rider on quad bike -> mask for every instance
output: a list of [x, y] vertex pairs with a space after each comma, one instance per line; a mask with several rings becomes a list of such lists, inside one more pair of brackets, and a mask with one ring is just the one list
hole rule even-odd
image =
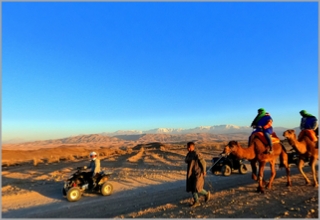
[[104, 196], [109, 196], [113, 191], [113, 186], [108, 180], [112, 172], [100, 171], [100, 161], [97, 157], [97, 152], [91, 152], [90, 155], [91, 160], [89, 166], [79, 167], [76, 168], [77, 171], [71, 175], [68, 179], [64, 181], [64, 185], [62, 190], [63, 196], [67, 197], [68, 201], [73, 202], [77, 201], [80, 199], [84, 192], [96, 192], [100, 193]]
[[93, 189], [93, 188], [96, 184], [96, 180], [101, 170], [100, 169], [100, 160], [97, 156], [96, 152], [91, 152], [90, 154], [90, 158], [91, 160], [89, 166], [88, 166], [86, 171], [87, 173], [87, 177], [89, 184], [89, 189]]

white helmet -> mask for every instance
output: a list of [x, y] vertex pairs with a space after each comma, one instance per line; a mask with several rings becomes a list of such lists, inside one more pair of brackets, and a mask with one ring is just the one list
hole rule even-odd
[[90, 153], [90, 157], [96, 157], [97, 156], [96, 151], [95, 153], [94, 151]]

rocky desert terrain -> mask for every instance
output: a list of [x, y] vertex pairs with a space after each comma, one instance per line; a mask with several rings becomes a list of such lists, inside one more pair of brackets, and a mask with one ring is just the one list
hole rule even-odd
[[[302, 176], [295, 165], [291, 166], [292, 187], [286, 187], [285, 170], [277, 167], [277, 174], [272, 189], [260, 194], [256, 192], [257, 183], [251, 179], [250, 170], [244, 175], [235, 170], [228, 178], [220, 174], [214, 175], [208, 171], [205, 181], [205, 188], [211, 192], [211, 198], [206, 204], [201, 197], [202, 207], [190, 208], [192, 200], [191, 194], [185, 191], [186, 165], [183, 160], [187, 152], [185, 146], [187, 142], [192, 140], [196, 142], [197, 148], [205, 157], [208, 167], [210, 166], [212, 157], [218, 156], [229, 139], [242, 140], [244, 145], [246, 139], [239, 136], [227, 137], [200, 136], [193, 134], [183, 138], [177, 136], [171, 137], [164, 135], [160, 136], [144, 135], [124, 138], [95, 135], [55, 140], [15, 144], [2, 145], [2, 218], [318, 218], [318, 188], [306, 184]], [[109, 181], [113, 186], [113, 193], [109, 196], [86, 192], [78, 202], [69, 202], [62, 194], [62, 188], [65, 179], [74, 172], [76, 167], [89, 164], [89, 152], [95, 150], [99, 155], [102, 168], [113, 173]], [[304, 169], [308, 177], [312, 180], [310, 167], [306, 164]], [[270, 171], [268, 167], [265, 172], [265, 178], [269, 179]], [[288, 150], [290, 145], [283, 141]]]

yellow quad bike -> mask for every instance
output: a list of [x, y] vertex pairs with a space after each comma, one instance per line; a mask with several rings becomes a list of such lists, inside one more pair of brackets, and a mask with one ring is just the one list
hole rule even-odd
[[82, 171], [88, 168], [86, 166], [82, 167], [77, 167], [76, 169], [77, 171], [71, 175], [70, 176], [64, 183], [63, 189], [62, 190], [63, 196], [67, 198], [68, 201], [73, 202], [78, 201], [81, 197], [83, 193], [87, 192], [91, 192], [100, 193], [104, 196], [108, 196], [112, 194], [113, 190], [113, 185], [107, 181], [112, 173], [112, 172], [101, 171], [95, 181], [92, 188], [89, 188], [89, 183], [88, 179], [92, 177], [89, 177], [87, 172]]

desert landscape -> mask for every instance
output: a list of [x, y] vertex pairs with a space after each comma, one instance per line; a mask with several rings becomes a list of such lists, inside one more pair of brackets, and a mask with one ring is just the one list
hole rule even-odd
[[[237, 170], [227, 177], [220, 174], [214, 175], [209, 172], [205, 178], [205, 189], [211, 191], [211, 199], [205, 204], [204, 198], [200, 198], [201, 207], [191, 208], [192, 198], [191, 194], [185, 191], [186, 166], [184, 159], [187, 152], [185, 146], [188, 141], [195, 141], [197, 148], [204, 156], [207, 163], [207, 167], [211, 167], [211, 158], [219, 155], [229, 140], [236, 140], [246, 144], [247, 134], [218, 135], [208, 134], [190, 134], [184, 135], [148, 134], [146, 135], [126, 135], [115, 137], [111, 137], [100, 135], [85, 135], [62, 139], [14, 144], [2, 144], [2, 218], [318, 218], [318, 188], [311, 185], [306, 185], [302, 176], [295, 165], [291, 166], [292, 187], [286, 187], [285, 169], [281, 169], [277, 165], [277, 173], [272, 189], [260, 194], [256, 192], [257, 183], [251, 179], [250, 168], [247, 174], [239, 174]], [[89, 151], [96, 151], [101, 161], [101, 167], [105, 170], [113, 172], [110, 179], [114, 192], [109, 196], [86, 192], [78, 202], [70, 202], [61, 194], [64, 181], [74, 172], [76, 167], [89, 164]], [[312, 180], [310, 167], [306, 164], [304, 169], [308, 177]], [[269, 165], [265, 172], [265, 179], [269, 178], [270, 174]], [[287, 150], [292, 149], [286, 141], [282, 140]]]

